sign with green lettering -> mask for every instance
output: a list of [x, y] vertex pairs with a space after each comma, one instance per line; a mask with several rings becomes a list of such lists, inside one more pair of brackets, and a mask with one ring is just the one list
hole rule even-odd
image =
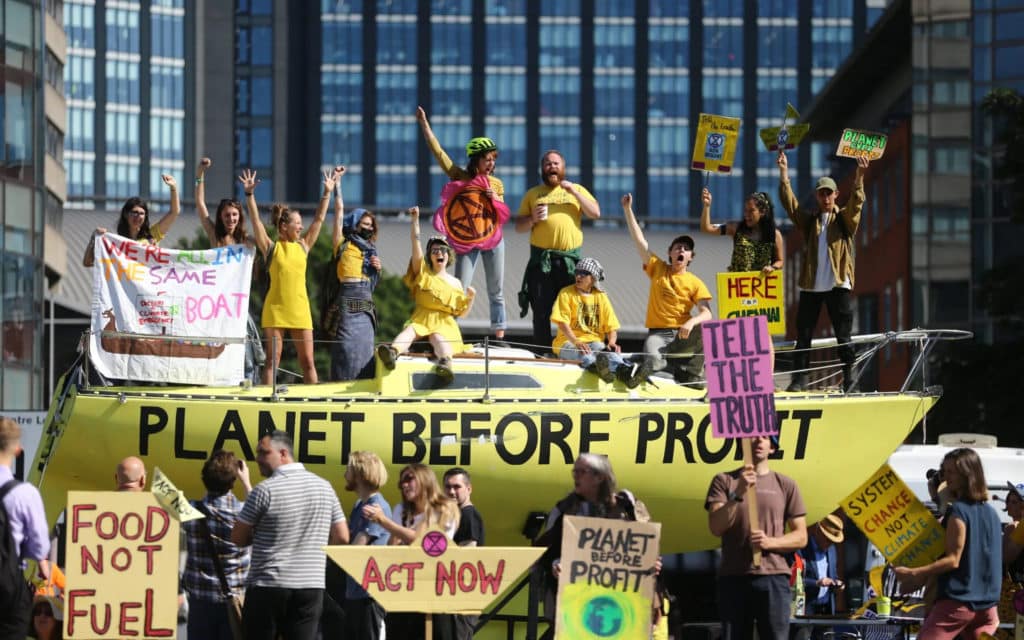
[[846, 128], [843, 132], [836, 151], [837, 156], [850, 158], [867, 157], [869, 161], [878, 160], [883, 156], [887, 142], [887, 135], [880, 133]]

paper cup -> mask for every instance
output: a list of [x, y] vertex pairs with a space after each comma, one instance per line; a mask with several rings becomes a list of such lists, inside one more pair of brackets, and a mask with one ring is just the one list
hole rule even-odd
[[881, 596], [876, 599], [876, 612], [879, 617], [889, 617], [891, 614], [891, 600], [889, 597]]
[[540, 220], [546, 220], [548, 216], [548, 205], [544, 204], [539, 205], [538, 218]]

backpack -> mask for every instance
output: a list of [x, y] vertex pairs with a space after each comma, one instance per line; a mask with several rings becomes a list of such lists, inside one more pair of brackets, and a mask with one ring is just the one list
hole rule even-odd
[[334, 253], [331, 259], [324, 268], [321, 279], [319, 325], [327, 340], [334, 340], [336, 335], [341, 316], [341, 309], [338, 298], [341, 290], [341, 283], [337, 275], [337, 265], [349, 241], [345, 239]]
[[12, 479], [0, 487], [0, 610], [10, 610], [14, 607], [26, 604], [31, 600], [21, 563], [19, 551], [15, 544], [6, 507], [3, 503], [4, 497], [21, 482], [16, 479]]

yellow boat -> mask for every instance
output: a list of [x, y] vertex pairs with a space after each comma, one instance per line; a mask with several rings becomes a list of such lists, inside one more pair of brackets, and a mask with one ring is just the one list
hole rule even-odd
[[[201, 496], [200, 468], [212, 450], [226, 447], [252, 462], [258, 437], [276, 427], [293, 432], [297, 460], [333, 483], [346, 510], [354, 499], [344, 491], [343, 472], [350, 451], [374, 450], [387, 462], [392, 479], [384, 494], [396, 503], [398, 469], [409, 462], [426, 462], [440, 474], [451, 466], [463, 466], [473, 475], [473, 501], [484, 516], [489, 545], [527, 544], [521, 532], [530, 513], [549, 510], [572, 486], [570, 470], [577, 453], [587, 451], [609, 455], [619, 482], [646, 502], [653, 517], [662, 523], [662, 553], [713, 549], [719, 542], [709, 534], [703, 502], [712, 475], [740, 466], [741, 450], [735, 441], [712, 438], [705, 392], [658, 379], [629, 391], [621, 383], [607, 384], [572, 363], [521, 357], [525, 352], [491, 350], [488, 357], [473, 352], [455, 359], [455, 382], [440, 390], [430, 362], [423, 356], [401, 356], [395, 370], [361, 381], [280, 387], [102, 387], [65, 383], [56, 394], [31, 477], [42, 492], [52, 522], [62, 508], [67, 490], [111, 489], [115, 464], [126, 455], [140, 455], [150, 469], [158, 465], [188, 496]], [[818, 392], [775, 395], [782, 444], [772, 468], [796, 478], [808, 506], [808, 522], [818, 520], [881, 465], [936, 402], [937, 392], [851, 394]]]

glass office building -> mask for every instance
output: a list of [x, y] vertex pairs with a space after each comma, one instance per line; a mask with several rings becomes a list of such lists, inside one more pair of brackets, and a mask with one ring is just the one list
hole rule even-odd
[[160, 175], [168, 172], [181, 183], [184, 174], [186, 151], [191, 149], [186, 130], [185, 0], [152, 0], [148, 2], [97, 2], [93, 0], [63, 0], [63, 17], [68, 39], [68, 59], [65, 71], [65, 87], [68, 106], [68, 132], [65, 159], [68, 181], [68, 208], [106, 207], [119, 209], [123, 200], [132, 196], [167, 198], [167, 192]]
[[0, 368], [0, 409], [9, 411], [42, 409], [47, 392], [43, 362], [44, 302], [47, 286], [55, 285], [64, 272], [64, 246], [60, 237], [61, 207], [66, 191], [61, 163], [65, 133], [65, 108], [61, 88], [66, 51], [59, 13], [60, 2], [47, 3], [45, 12], [41, 2], [28, 0], [0, 0], [0, 44], [4, 48], [0, 73], [0, 226], [0, 316], [2, 323], [0, 342], [3, 364]]
[[[619, 195], [632, 191], [643, 214], [668, 221], [696, 217], [703, 176], [690, 170], [694, 123], [699, 112], [741, 117], [743, 122], [733, 173], [710, 179], [720, 215], [739, 215], [742, 195], [755, 190], [775, 191], [775, 156], [762, 148], [756, 129], [779, 124], [787, 103], [804, 104], [824, 84], [885, 7], [885, 0], [712, 0], [688, 2], [661, 0], [619, 1], [459, 0], [321, 0], [320, 163], [345, 164], [353, 171], [345, 180], [346, 199], [388, 208], [435, 202], [444, 179], [422, 142], [413, 116], [416, 104], [425, 106], [437, 136], [456, 162], [464, 161], [463, 143], [475, 134], [492, 136], [501, 148], [497, 174], [505, 181], [508, 202], [515, 208], [521, 195], [536, 182], [539, 157], [550, 147], [564, 152], [568, 178], [586, 185], [599, 198], [606, 216], [617, 217]], [[799, 186], [828, 169], [833, 149], [816, 145], [801, 149], [791, 161]]]

